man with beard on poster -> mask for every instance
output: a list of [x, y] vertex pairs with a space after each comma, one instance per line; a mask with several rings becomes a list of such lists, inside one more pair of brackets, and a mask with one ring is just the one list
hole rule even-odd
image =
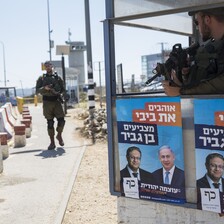
[[123, 178], [128, 177], [137, 178], [139, 182], [147, 184], [151, 184], [154, 183], [152, 174], [149, 172], [145, 170], [140, 168], [141, 158], [142, 158], [142, 154], [141, 150], [137, 147], [136, 146], [132, 146], [127, 149], [126, 154], [127, 164], [125, 168], [120, 171], [120, 178], [121, 188], [121, 192], [123, 192]]
[[200, 188], [217, 188], [221, 191], [219, 192], [224, 192], [224, 178], [222, 178], [223, 174], [224, 166], [224, 158], [221, 154], [217, 153], [211, 153], [213, 154], [209, 154], [206, 158], [205, 165], [207, 172], [203, 177], [197, 180], [197, 187]]
[[[222, 177], [224, 172], [224, 158], [221, 154], [217, 153], [212, 153], [206, 156], [205, 166], [207, 171], [205, 175], [201, 178], [197, 180], [197, 193], [198, 191], [197, 198], [197, 205], [198, 209], [202, 209], [201, 200], [201, 196], [200, 189], [203, 188], [219, 189], [219, 192], [224, 192], [224, 178]], [[219, 214], [222, 216], [224, 216], [224, 212], [223, 214]]]

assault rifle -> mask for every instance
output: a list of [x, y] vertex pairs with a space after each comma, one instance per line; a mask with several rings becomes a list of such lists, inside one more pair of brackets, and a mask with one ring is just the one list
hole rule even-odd
[[58, 92], [53, 88], [53, 84], [49, 84], [51, 85], [47, 85], [50, 87], [50, 91], [59, 98], [56, 99], [62, 104], [64, 104], [64, 100], [63, 95], [59, 92]]
[[155, 79], [163, 75], [165, 79], [170, 81], [171, 85], [175, 86], [178, 85], [172, 81], [171, 74], [172, 70], [175, 70], [178, 79], [182, 84], [183, 80], [182, 73], [182, 69], [190, 66], [191, 60], [192, 62], [199, 46], [199, 45], [200, 44], [196, 43], [189, 47], [190, 48], [183, 49], [180, 43], [174, 45], [171, 52], [170, 53], [169, 57], [165, 63], [157, 63], [157, 64], [156, 68], [152, 71], [155, 75], [151, 78], [146, 81], [144, 85], [148, 85]]

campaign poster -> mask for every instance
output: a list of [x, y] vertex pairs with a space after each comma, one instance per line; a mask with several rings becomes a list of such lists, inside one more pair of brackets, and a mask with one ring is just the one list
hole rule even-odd
[[208, 211], [219, 213], [224, 213], [224, 182], [223, 175], [224, 163], [223, 159], [224, 153], [224, 99], [194, 99], [194, 119], [195, 131], [196, 175], [197, 197], [197, 208]]
[[120, 187], [122, 195], [128, 197], [165, 202], [178, 203], [185, 203], [184, 157], [183, 148], [182, 129], [181, 106], [179, 97], [157, 97], [153, 98], [118, 99], [116, 99], [116, 105], [118, 145], [120, 164]]

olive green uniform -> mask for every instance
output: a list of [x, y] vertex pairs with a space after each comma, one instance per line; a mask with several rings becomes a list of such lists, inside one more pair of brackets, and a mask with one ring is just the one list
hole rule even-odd
[[[65, 91], [63, 81], [56, 73], [52, 73], [54, 74], [44, 74], [38, 78], [37, 82], [36, 83], [36, 94], [40, 93], [43, 97], [43, 113], [48, 123], [48, 135], [49, 135], [51, 139], [53, 144], [54, 144], [54, 140], [53, 140], [55, 132], [54, 127], [54, 118], [56, 118], [58, 122], [56, 130], [60, 135], [61, 136], [65, 123], [64, 117], [65, 117], [61, 100], [61, 94]], [[46, 90], [45, 87], [50, 85], [51, 86], [51, 90]]]
[[191, 80], [191, 85], [187, 86], [183, 86], [179, 92], [183, 95], [187, 95], [210, 94], [224, 94], [224, 38], [220, 39], [222, 40], [217, 41], [211, 40], [205, 45], [199, 48], [196, 53], [195, 58], [194, 64], [191, 68], [190, 74]]

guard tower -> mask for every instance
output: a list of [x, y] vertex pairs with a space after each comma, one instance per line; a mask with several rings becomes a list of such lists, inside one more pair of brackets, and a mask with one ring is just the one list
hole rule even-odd
[[70, 45], [70, 52], [68, 57], [69, 67], [71, 68], [75, 68], [80, 71], [79, 74], [79, 88], [82, 90], [85, 84], [85, 77], [84, 60], [84, 52], [86, 49], [86, 45], [85, 47], [84, 42], [78, 41], [66, 41], [66, 44]]

